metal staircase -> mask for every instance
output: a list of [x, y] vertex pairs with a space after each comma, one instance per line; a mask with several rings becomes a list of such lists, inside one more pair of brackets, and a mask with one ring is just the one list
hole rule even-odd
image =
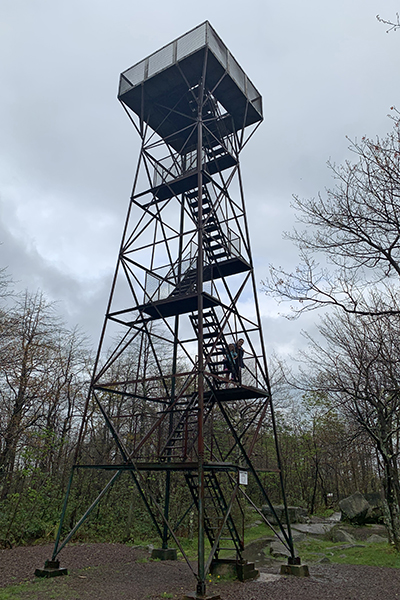
[[[220, 483], [214, 471], [204, 471], [204, 528], [211, 547], [218, 541], [214, 556], [218, 559], [220, 551], [225, 551], [235, 555], [236, 559], [241, 559], [241, 554], [244, 549], [243, 537], [239, 535], [239, 533], [230, 511], [232, 507], [233, 500], [229, 503], [226, 499]], [[199, 497], [198, 490], [198, 475], [192, 472], [187, 472], [185, 477], [193, 499], [197, 505]], [[227, 517], [226, 516], [229, 508], [229, 513]]]
[[[209, 372], [212, 378], [212, 387], [220, 388], [226, 381], [226, 374], [223, 369], [224, 360], [228, 353], [228, 343], [222, 330], [220, 324], [216, 311], [212, 307], [203, 313], [203, 350]], [[193, 313], [190, 318], [196, 336], [198, 332], [198, 315]]]
[[[207, 258], [210, 263], [213, 263], [230, 258], [231, 254], [228, 241], [222, 230], [221, 224], [213, 205], [207, 186], [203, 186], [202, 193], [202, 208], [204, 231], [204, 236], [203, 243]], [[186, 194], [193, 219], [196, 224], [198, 224], [198, 211], [199, 205], [197, 189]]]
[[[196, 442], [198, 434], [198, 395], [195, 391], [188, 399], [185, 407], [184, 403], [180, 408], [181, 412], [179, 417], [173, 426], [165, 443], [162, 447], [159, 453], [160, 460], [169, 460], [186, 461]], [[214, 404], [214, 400], [210, 398], [205, 401], [205, 421], [210, 414]]]

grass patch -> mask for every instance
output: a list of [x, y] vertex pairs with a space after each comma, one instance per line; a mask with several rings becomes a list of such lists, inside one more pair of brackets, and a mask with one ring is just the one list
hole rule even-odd
[[270, 536], [274, 536], [273, 530], [263, 522], [256, 526], [246, 529], [245, 530], [244, 538], [245, 540], [245, 545], [260, 538]]
[[[327, 556], [332, 563], [343, 564], [348, 564], [383, 567], [400, 568], [400, 554], [396, 552], [392, 546], [385, 542], [372, 544], [356, 543], [355, 547], [346, 547], [347, 545], [343, 543], [334, 543], [327, 541], [316, 539], [308, 539], [295, 545], [303, 562], [316, 562], [324, 556]], [[366, 547], [356, 547], [361, 545]]]
[[324, 518], [328, 518], [332, 516], [336, 511], [333, 509], [322, 509], [320, 510], [315, 512], [315, 516], [321, 517]]
[[[245, 546], [251, 542], [261, 538], [274, 535], [272, 530], [264, 523], [262, 523], [256, 526], [246, 529], [244, 535]], [[183, 538], [179, 539], [182, 547], [189, 559], [193, 560], [197, 558], [198, 544], [196, 536], [191, 539]], [[235, 553], [234, 549], [231, 550], [221, 551], [219, 555], [222, 558], [226, 558], [234, 555]], [[210, 551], [211, 547], [206, 536], [205, 543], [205, 550], [207, 554]], [[182, 555], [178, 548], [178, 557], [182, 559]], [[172, 548], [175, 544], [171, 543]]]
[[60, 578], [54, 578], [52, 579], [43, 579], [32, 582], [9, 586], [5, 588], [0, 589], [0, 600], [37, 600], [38, 596], [50, 600], [62, 598], [66, 600], [70, 598], [76, 598], [76, 594], [73, 590], [69, 589], [69, 585], [67, 582], [55, 581], [55, 579], [62, 579]]

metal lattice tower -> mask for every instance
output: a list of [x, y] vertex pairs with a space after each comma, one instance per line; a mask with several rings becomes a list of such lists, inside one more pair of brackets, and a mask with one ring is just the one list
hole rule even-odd
[[[169, 545], [179, 548], [186, 559], [175, 525], [170, 519], [171, 479], [179, 476], [186, 486], [191, 504], [182, 503], [182, 521], [190, 509], [198, 509], [198, 542], [197, 597], [206, 597], [206, 575], [230, 550], [244, 579], [247, 570], [243, 559], [243, 500], [252, 502], [240, 481], [247, 472], [259, 498], [270, 506], [278, 522], [277, 532], [295, 560], [290, 527], [284, 528], [274, 512], [254, 451], [263, 431], [268, 427], [276, 441], [276, 432], [255, 283], [239, 161], [239, 154], [262, 120], [262, 103], [260, 94], [207, 21], [121, 74], [118, 98], [139, 135], [141, 145], [127, 217], [80, 436], [74, 469], [96, 467], [113, 471], [113, 475], [95, 502], [99, 501], [121, 473], [127, 472], [136, 484], [160, 538], [160, 556], [171, 557]], [[83, 443], [88, 407], [94, 401], [112, 436], [116, 451], [112, 462], [83, 464], [79, 450]], [[244, 355], [229, 363], [230, 381], [224, 370], [230, 346], [240, 339], [244, 340]], [[152, 471], [165, 473], [162, 499], [152, 489], [145, 475]], [[91, 506], [61, 544], [59, 530], [52, 561], [57, 555], [92, 510]], [[287, 515], [277, 443], [273, 469], [277, 474]], [[206, 538], [211, 549], [206, 551]]]

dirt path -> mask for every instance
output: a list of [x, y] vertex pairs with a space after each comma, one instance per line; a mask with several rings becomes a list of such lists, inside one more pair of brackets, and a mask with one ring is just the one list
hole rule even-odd
[[[180, 598], [183, 592], [195, 590], [195, 580], [185, 562], [159, 562], [149, 561], [147, 552], [119, 544], [84, 544], [65, 548], [61, 555], [61, 565], [69, 568], [70, 576], [38, 581], [33, 575], [35, 568], [43, 566], [45, 559], [50, 557], [52, 546], [39, 546], [0, 550], [0, 588], [27, 582], [13, 598], [24, 600], [98, 600], [158, 600], [162, 598]], [[259, 581], [245, 583], [225, 582], [210, 585], [208, 590], [220, 592], [222, 600], [377, 600], [384, 598], [391, 600], [400, 599], [400, 570], [385, 568], [328, 564], [309, 565], [312, 577], [305, 579], [291, 577], [279, 577], [277, 566], [264, 569]]]

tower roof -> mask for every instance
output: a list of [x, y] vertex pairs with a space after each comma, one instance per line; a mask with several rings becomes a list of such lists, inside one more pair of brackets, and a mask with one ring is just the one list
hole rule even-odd
[[[180, 99], [189, 91], [198, 85], [205, 65], [205, 87], [220, 104], [226, 112], [226, 124], [233, 119], [234, 128], [238, 130], [262, 120], [262, 100], [260, 94], [207, 20], [205, 22], [178, 38], [122, 73], [120, 79], [118, 98], [138, 115], [142, 115], [145, 121], [164, 138], [170, 137], [175, 132], [189, 125], [193, 117], [193, 109], [188, 101], [183, 104]], [[175, 109], [178, 103], [179, 107], [174, 117], [167, 116], [167, 112]], [[179, 149], [179, 142], [172, 145]], [[228, 126], [227, 134], [233, 126]]]

